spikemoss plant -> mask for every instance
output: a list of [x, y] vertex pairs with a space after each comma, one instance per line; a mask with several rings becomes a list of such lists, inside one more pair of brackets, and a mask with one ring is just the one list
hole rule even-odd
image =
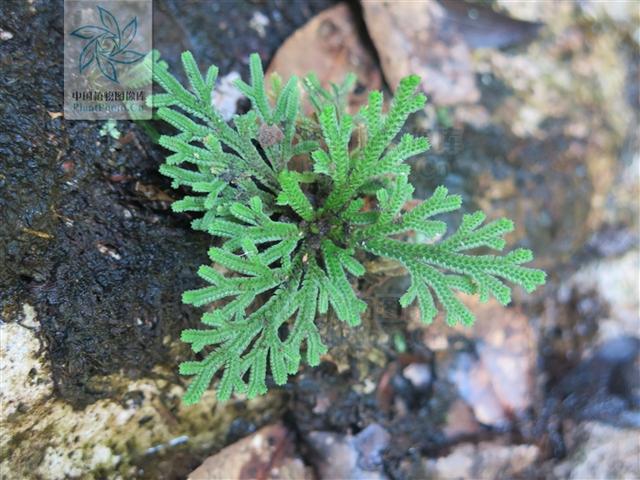
[[[314, 367], [326, 351], [316, 324], [331, 310], [338, 319], [355, 328], [367, 306], [354, 291], [353, 279], [366, 274], [361, 259], [373, 256], [385, 257], [401, 263], [410, 274], [411, 284], [399, 301], [403, 308], [417, 301], [423, 322], [431, 323], [441, 306], [448, 324], [472, 324], [475, 318], [455, 293], [477, 294], [483, 302], [494, 296], [502, 305], [510, 302], [511, 292], [505, 281], [517, 284], [529, 292], [545, 282], [544, 272], [521, 265], [532, 260], [532, 252], [521, 248], [500, 256], [473, 252], [480, 248], [501, 251], [505, 246], [504, 235], [513, 230], [513, 223], [505, 217], [486, 223], [482, 211], [464, 215], [456, 231], [446, 236], [447, 225], [436, 216], [461, 208], [461, 198], [440, 187], [413, 209], [405, 208], [413, 193], [406, 160], [429, 149], [428, 139], [405, 134], [397, 138], [409, 115], [425, 107], [425, 96], [417, 91], [420, 77], [410, 76], [401, 80], [388, 110], [384, 113], [382, 92], [372, 91], [367, 104], [353, 117], [346, 112], [344, 98], [355, 78], [350, 75], [344, 83], [325, 91], [313, 74], [301, 82], [316, 113], [306, 117], [301, 110], [299, 80], [293, 76], [285, 85], [275, 76], [268, 93], [260, 60], [256, 53], [250, 57], [251, 84], [238, 81], [235, 86], [250, 99], [252, 108], [228, 124], [213, 106], [212, 95], [218, 69], [212, 65], [203, 77], [190, 52], [182, 54], [182, 63], [190, 84], [187, 89], [172, 76], [163, 62], [155, 63], [153, 79], [165, 91], [151, 97], [158, 116], [176, 128], [177, 134], [160, 136], [161, 145], [173, 152], [159, 170], [172, 179], [173, 187], [188, 187], [193, 193], [172, 204], [175, 212], [199, 212], [191, 226], [214, 236], [209, 254], [212, 264], [199, 267], [198, 275], [209, 285], [183, 293], [184, 303], [208, 307], [201, 319], [206, 328], [183, 330], [182, 337], [202, 359], [181, 363], [179, 373], [194, 377], [183, 399], [187, 405], [198, 401], [218, 371], [222, 373], [217, 389], [219, 400], [226, 400], [234, 393], [244, 393], [250, 398], [267, 392], [267, 371], [278, 386], [298, 371], [302, 357]], [[418, 232], [430, 242], [419, 244], [410, 241], [412, 232]], [[293, 168], [294, 156], [296, 165], [309, 164], [308, 170]]]

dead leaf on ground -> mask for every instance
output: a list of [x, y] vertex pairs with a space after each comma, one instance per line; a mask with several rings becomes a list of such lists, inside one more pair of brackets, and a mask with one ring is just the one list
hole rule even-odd
[[136, 181], [134, 187], [134, 191], [147, 199], [151, 201], [172, 202], [173, 198], [165, 192], [159, 188], [153, 185], [149, 185]]
[[328, 86], [330, 82], [339, 83], [344, 79], [347, 73], [352, 72], [359, 76], [355, 94], [350, 100], [350, 107], [354, 109], [367, 102], [368, 90], [381, 89], [382, 76], [371, 53], [365, 46], [357, 31], [356, 25], [350, 9], [346, 4], [341, 3], [320, 13], [289, 37], [276, 54], [268, 69], [267, 74], [277, 72], [284, 80], [293, 75], [303, 77], [311, 72], [315, 72], [323, 85]]
[[526, 41], [534, 36], [540, 24], [516, 20], [479, 5], [470, 5], [458, 0], [453, 1], [387, 2], [363, 0], [362, 4], [366, 26], [379, 55], [385, 77], [391, 88], [395, 88], [402, 77], [412, 74], [421, 75], [423, 88], [437, 105], [450, 105], [462, 103], [473, 103], [479, 100], [480, 93], [476, 83], [471, 54], [473, 48], [498, 48]]
[[54, 238], [51, 234], [37, 230], [25, 227], [23, 227], [22, 230], [23, 232], [37, 237], [40, 238], [49, 240]]

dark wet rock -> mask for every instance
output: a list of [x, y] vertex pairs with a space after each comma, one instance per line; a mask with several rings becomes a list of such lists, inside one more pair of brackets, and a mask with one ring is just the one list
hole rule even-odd
[[[0, 14], [4, 29], [15, 33], [12, 38], [0, 43], [2, 114], [0, 204], [3, 220], [0, 224], [0, 300], [3, 314], [8, 315], [27, 299], [37, 308], [57, 393], [79, 407], [103, 397], [113, 396], [112, 387], [91, 381], [93, 377], [121, 371], [134, 378], [147, 375], [158, 362], [179, 363], [167, 344], [178, 338], [181, 329], [198, 321], [199, 311], [181, 305], [181, 292], [198, 284], [195, 272], [198, 265], [206, 261], [207, 236], [190, 231], [188, 217], [171, 213], [166, 200], [174, 195], [167, 181], [156, 172], [165, 152], [153, 145], [142, 129], [130, 122], [118, 122], [121, 140], [98, 135], [102, 122], [68, 121], [54, 114], [62, 110], [63, 75], [62, 2], [2, 2]], [[201, 65], [218, 64], [223, 72], [234, 68], [244, 73], [249, 52], [258, 51], [266, 60], [289, 33], [329, 2], [290, 8], [282, 2], [269, 2], [260, 6], [269, 20], [270, 35], [264, 41], [249, 25], [257, 6], [239, 2], [231, 9], [220, 11], [221, 3], [199, 3], [183, 9], [178, 1], [162, 1], [154, 3], [154, 45], [173, 66], [177, 66], [180, 52], [190, 48]]]
[[[255, 2], [247, 0], [234, 2], [232, 9], [224, 2], [197, 2], [186, 8], [181, 0], [161, 0], [154, 3], [154, 48], [159, 49], [172, 66], [178, 67], [180, 63], [180, 54], [185, 50], [191, 50], [200, 65], [216, 64], [220, 69], [221, 75], [236, 70], [243, 76], [248, 73], [248, 55], [256, 51], [267, 64], [278, 48], [292, 33], [319, 12], [336, 3], [334, 0], [322, 0], [311, 2], [300, 2], [293, 7], [287, 0], [270, 0], [262, 2]], [[255, 21], [256, 15], [260, 15], [262, 27], [258, 27]], [[263, 27], [266, 35], [259, 35]]]
[[[325, 363], [314, 369], [307, 369], [299, 378], [293, 389], [293, 400], [290, 405], [292, 417], [302, 438], [306, 440], [312, 432], [322, 432], [342, 438], [347, 434], [358, 435], [372, 423], [379, 424], [391, 437], [391, 442], [382, 454], [385, 472], [394, 472], [395, 478], [402, 478], [406, 470], [421, 469], [420, 455], [440, 451], [446, 444], [446, 438], [439, 426], [444, 420], [445, 410], [441, 409], [446, 402], [439, 393], [436, 399], [429, 395], [418, 393], [409, 380], [402, 376], [402, 368], [412, 363], [411, 358], [418, 363], [425, 363], [425, 357], [409, 355], [390, 364], [386, 370], [376, 369], [369, 374], [378, 386], [372, 390], [364, 389], [350, 377], [356, 373], [348, 370], [339, 375], [331, 364]], [[396, 391], [397, 385], [390, 385], [394, 376], [403, 379], [408, 392]], [[380, 389], [386, 390], [381, 396]], [[364, 365], [361, 360], [358, 365]]]
[[[30, 23], [32, 33], [22, 32], [0, 47], [6, 52], [2, 89], [4, 102], [3, 128], [20, 134], [9, 139], [4, 151], [2, 210], [7, 216], [1, 227], [4, 247], [2, 301], [5, 309], [29, 298], [37, 308], [48, 351], [57, 392], [79, 406], [110, 393], [91, 389], [88, 384], [92, 375], [103, 375], [123, 369], [136, 376], [149, 371], [155, 363], [167, 358], [164, 335], [175, 337], [179, 329], [196, 320], [196, 314], [180, 306], [180, 289], [195, 285], [190, 273], [205, 257], [198, 251], [206, 247], [206, 238], [190, 235], [184, 226], [137, 195], [133, 188], [135, 179], [167, 186], [156, 172], [159, 156], [150, 153], [150, 143], [133, 124], [123, 123], [119, 127], [139, 140], [123, 145], [99, 135], [100, 122], [68, 122], [47, 113], [62, 110], [62, 3], [35, 3], [32, 8], [21, 2], [15, 2], [3, 18], [19, 32], [21, 23]], [[116, 173], [133, 180], [116, 183], [109, 179]], [[32, 71], [27, 75], [23, 68], [31, 64]], [[46, 31], [45, 35], [34, 34], [37, 30]]]
[[535, 430], [542, 443], [554, 457], [565, 457], [576, 438], [567, 422], [575, 423], [594, 420], [625, 428], [640, 428], [640, 340], [636, 337], [621, 337], [604, 343], [591, 355], [563, 375], [555, 384], [551, 385]]
[[628, 426], [640, 427], [638, 419], [631, 415], [622, 415], [625, 411], [640, 409], [640, 372], [637, 367], [640, 359], [640, 339], [633, 337], [621, 337], [607, 342], [600, 346], [593, 355], [583, 361], [563, 378], [550, 392], [550, 397], [560, 402], [559, 408], [564, 416], [577, 419], [605, 421], [616, 424], [632, 423]]
[[349, 372], [338, 373], [334, 365], [327, 363], [322, 363], [319, 367], [307, 370], [300, 375], [293, 391], [294, 395], [292, 409], [296, 424], [302, 433], [311, 431], [328, 430], [346, 431], [350, 428], [364, 428], [366, 419], [372, 418], [375, 410], [375, 399], [364, 397], [351, 389]]

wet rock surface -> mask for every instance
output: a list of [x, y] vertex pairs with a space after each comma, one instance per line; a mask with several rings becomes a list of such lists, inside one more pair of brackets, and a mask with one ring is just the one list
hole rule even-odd
[[[475, 327], [450, 329], [440, 319], [429, 326], [420, 325], [412, 309], [400, 310], [396, 302], [407, 278], [391, 265], [374, 264], [359, 290], [370, 307], [359, 330], [322, 318], [321, 335], [331, 349], [317, 369], [304, 368], [292, 383], [259, 400], [218, 404], [210, 391], [197, 407], [183, 407], [178, 399], [185, 388], [174, 367], [188, 353], [177, 341], [180, 329], [197, 323], [199, 311], [180, 305], [180, 292], [197, 284], [194, 270], [204, 260], [209, 239], [189, 229], [189, 217], [168, 210], [173, 193], [157, 171], [163, 155], [139, 125], [118, 121], [119, 139], [100, 135], [101, 123], [66, 121], [57, 114], [62, 110], [62, 2], [1, 2], [0, 7], [0, 114], [0, 257], [1, 368], [0, 468], [12, 478], [184, 478], [210, 456], [199, 471], [212, 478], [225, 478], [218, 469], [232, 461], [239, 478], [540, 478], [637, 478], [639, 385], [638, 224], [640, 184], [637, 125], [637, 12], [599, 2], [563, 3], [552, 11], [532, 4], [496, 1], [492, 8], [471, 4], [457, 11], [455, 2], [432, 2], [431, 9], [445, 11], [466, 49], [434, 51], [448, 61], [463, 61], [463, 78], [471, 87], [464, 103], [432, 100], [408, 129], [431, 137], [432, 151], [413, 161], [412, 178], [421, 199], [440, 183], [464, 197], [466, 212], [482, 207], [491, 217], [510, 216], [518, 227], [508, 243], [534, 249], [537, 264], [549, 273], [548, 286], [530, 297], [515, 290], [513, 306], [470, 303], [479, 318]], [[177, 72], [180, 51], [191, 49], [201, 65], [216, 63], [224, 76], [247, 75], [247, 54], [256, 50], [267, 63], [285, 40], [334, 2], [234, 2], [233, 9], [220, 2], [194, 2], [154, 1], [155, 46]], [[348, 6], [367, 58], [366, 69], [393, 84], [379, 39], [385, 30], [367, 17], [372, 4]], [[485, 28], [493, 22], [499, 42], [476, 49], [474, 33]], [[230, 115], [238, 105], [238, 98], [219, 92]], [[408, 38], [410, 50], [427, 51], [420, 37]], [[358, 57], [346, 56], [342, 64], [359, 65]], [[330, 50], [343, 48], [326, 37]], [[314, 46], [287, 46], [299, 52]]]
[[[192, 272], [206, 260], [207, 237], [190, 231], [187, 218], [173, 215], [168, 208], [171, 197], [167, 181], [156, 172], [164, 153], [152, 144], [145, 132], [131, 122], [120, 122], [121, 139], [99, 136], [100, 123], [64, 120], [49, 113], [62, 111], [62, 2], [3, 2], [3, 26], [16, 35], [2, 44], [3, 131], [0, 144], [3, 160], [2, 181], [2, 252], [4, 268], [0, 276], [2, 310], [7, 319], [22, 301], [30, 300], [38, 309], [57, 392], [79, 407], [111, 393], [100, 386], [91, 384], [91, 377], [125, 370], [133, 377], [146, 373], [168, 356], [165, 338], [176, 339], [181, 329], [197, 321], [198, 312], [180, 305], [180, 292], [197, 284]], [[178, 16], [179, 2], [158, 1], [154, 11], [155, 46], [173, 66], [184, 49], [191, 49], [203, 64], [216, 62], [223, 72], [235, 69], [245, 73], [248, 54], [256, 50], [267, 58], [294, 29], [322, 7], [321, 3], [290, 11], [276, 2], [266, 7], [272, 14], [269, 39], [258, 42], [249, 22], [256, 9], [240, 3], [226, 19], [217, 15], [221, 5], [199, 5]], [[21, 33], [28, 23], [37, 34]]]
[[[180, 326], [195, 321], [196, 316], [179, 305], [179, 285], [194, 285], [189, 273], [204, 257], [199, 253], [206, 244], [206, 239], [188, 235], [186, 230], [166, 214], [167, 202], [155, 202], [135, 190], [137, 185], [162, 184], [156, 172], [158, 156], [151, 152], [149, 139], [131, 124], [123, 125], [121, 141], [99, 135], [99, 122], [68, 122], [47, 113], [62, 110], [62, 5], [46, 2], [31, 5], [16, 3], [4, 6], [8, 13], [2, 16], [12, 29], [19, 32], [24, 24], [31, 22], [48, 35], [17, 35], [9, 42], [3, 43], [5, 116], [2, 210], [7, 217], [2, 227], [3, 268], [2, 289], [3, 316], [8, 321], [21, 301], [30, 300], [37, 310], [57, 392], [78, 407], [110, 394], [102, 387], [90, 384], [93, 376], [110, 374], [125, 368], [133, 377], [147, 372], [169, 352], [162, 339], [179, 331]], [[26, 65], [34, 65], [41, 70], [25, 74]]]

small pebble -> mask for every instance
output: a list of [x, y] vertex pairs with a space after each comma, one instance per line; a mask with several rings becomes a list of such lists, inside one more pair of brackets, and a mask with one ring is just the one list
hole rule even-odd
[[418, 390], [424, 390], [428, 388], [431, 383], [432, 377], [431, 371], [428, 365], [421, 363], [413, 363], [404, 368], [403, 372], [403, 376], [410, 381], [413, 386]]

